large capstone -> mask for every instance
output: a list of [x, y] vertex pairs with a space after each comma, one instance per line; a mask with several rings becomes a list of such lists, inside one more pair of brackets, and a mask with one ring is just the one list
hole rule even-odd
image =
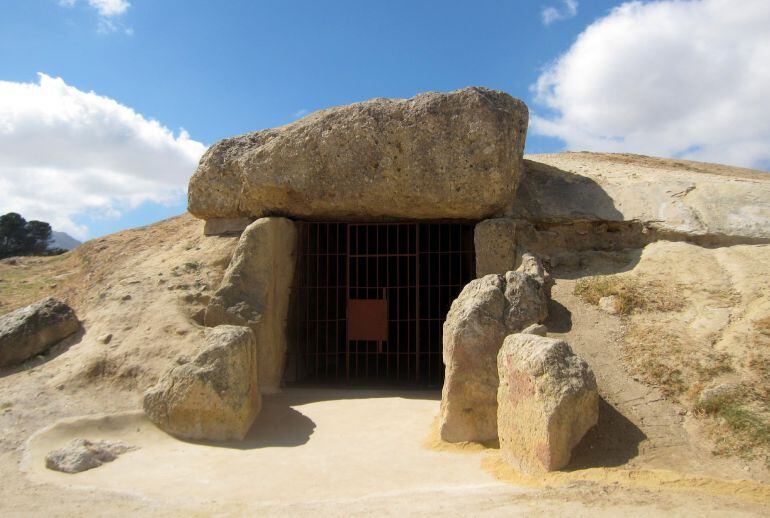
[[452, 304], [444, 324], [443, 337], [443, 358], [445, 366], [445, 379], [442, 394], [439, 429], [442, 439], [449, 442], [473, 441], [478, 442], [492, 441], [497, 438], [497, 395], [498, 383], [497, 356], [505, 337], [535, 323], [542, 322], [547, 316], [547, 296], [543, 280], [521, 270], [500, 275], [491, 274], [469, 283]]
[[529, 113], [524, 103], [500, 91], [472, 87], [448, 93], [424, 93], [410, 99], [375, 99], [355, 104], [322, 110], [285, 126], [251, 133], [217, 142], [206, 152], [189, 184], [189, 212], [202, 219], [251, 217], [274, 215], [321, 219], [368, 220], [379, 218], [454, 218], [481, 219], [502, 213], [513, 202], [523, 165], [523, 150]]
[[222, 441], [227, 440], [239, 440], [244, 438], [261, 409], [261, 395], [258, 388], [256, 347], [253, 333], [249, 327], [224, 325], [206, 330], [205, 342], [201, 351], [194, 360], [173, 367], [163, 375], [157, 385], [146, 393], [144, 399], [144, 410], [149, 419], [161, 429], [175, 436], [186, 439]]
[[558, 470], [568, 464], [572, 451], [588, 430], [598, 423], [598, 394], [594, 374], [584, 360], [575, 355], [567, 343], [562, 340], [521, 333], [506, 337], [498, 356], [499, 388], [497, 395], [498, 405], [497, 415], [500, 449], [505, 460], [518, 470], [529, 473]]
[[34, 356], [42, 353], [65, 338], [80, 330], [80, 323], [74, 312], [67, 304], [53, 298], [47, 298], [33, 304], [4, 315], [0, 319], [0, 367], [20, 363]]
[[287, 347], [286, 333], [290, 294], [296, 259], [297, 232], [293, 221], [283, 218], [261, 218], [247, 227], [241, 236], [223, 280], [208, 305], [205, 316], [205, 325], [211, 327], [227, 324], [251, 327], [256, 339], [258, 359], [260, 388], [262, 393], [272, 393], [278, 390], [282, 378]]

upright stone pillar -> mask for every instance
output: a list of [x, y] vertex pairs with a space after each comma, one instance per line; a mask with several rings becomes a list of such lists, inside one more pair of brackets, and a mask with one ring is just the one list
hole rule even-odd
[[256, 338], [260, 388], [263, 393], [275, 392], [279, 389], [284, 366], [287, 347], [287, 323], [290, 295], [296, 260], [297, 231], [294, 223], [289, 219], [277, 217], [265, 217], [255, 221], [243, 231], [221, 285], [212, 298], [206, 310], [205, 325], [211, 327], [224, 324], [248, 326], [253, 330]]
[[497, 218], [480, 221], [474, 228], [474, 242], [476, 257], [476, 277], [480, 278], [489, 274], [504, 275], [506, 272], [516, 270], [516, 251], [517, 247], [516, 234], [516, 225], [514, 221], [508, 218]]

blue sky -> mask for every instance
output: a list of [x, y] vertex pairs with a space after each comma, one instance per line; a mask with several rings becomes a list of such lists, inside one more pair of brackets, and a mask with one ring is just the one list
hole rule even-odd
[[[570, 114], [586, 112], [567, 104], [576, 97], [561, 87], [567, 74], [596, 73], [573, 47], [592, 23], [611, 17], [611, 10], [623, 2], [558, 0], [534, 1], [358, 1], [50, 0], [4, 0], [0, 28], [0, 80], [10, 84], [38, 84], [40, 72], [82, 93], [93, 92], [132, 110], [146, 121], [155, 120], [172, 132], [170, 147], [183, 128], [192, 140], [207, 145], [231, 135], [287, 123], [306, 112], [375, 97], [409, 97], [426, 90], [446, 91], [470, 85], [481, 85], [505, 91], [526, 101], [534, 115], [542, 118], [527, 137], [527, 153], [557, 151], [583, 144], [585, 150], [635, 135], [633, 128], [617, 135], [618, 123], [607, 121], [607, 132], [586, 126]], [[100, 194], [95, 187], [89, 192], [95, 201], [87, 206], [67, 205], [61, 218], [48, 217], [81, 237], [92, 237], [184, 212], [185, 204], [179, 193], [154, 200], [133, 191]], [[696, 139], [671, 149], [660, 147], [662, 156], [686, 156], [707, 146]], [[4, 168], [0, 160], [0, 181], [15, 182], [24, 169]], [[21, 192], [7, 204], [45, 212], [40, 206], [20, 201], [26, 195]], [[553, 63], [571, 51], [576, 62], [558, 69]], [[626, 12], [626, 20], [654, 18], [648, 11]], [[111, 184], [131, 183], [131, 171], [119, 171], [120, 180]], [[761, 156], [752, 164], [739, 164], [766, 168], [767, 158]], [[93, 175], [72, 180], [101, 184]], [[641, 152], [658, 151], [642, 140]], [[760, 141], [766, 139], [763, 126], [758, 130]], [[644, 99], [644, 91], [630, 100]], [[552, 14], [544, 21], [544, 9]]]
[[[492, 0], [478, 2], [393, 0], [385, 2], [344, 1], [134, 0], [121, 21], [133, 34], [118, 31], [107, 34], [98, 32], [98, 13], [81, 3], [69, 9], [58, 7], [55, 0], [8, 1], [0, 25], [0, 78], [13, 81], [34, 81], [38, 72], [61, 77], [70, 85], [110, 97], [171, 128], [184, 127], [195, 138], [209, 144], [227, 136], [290, 122], [295, 113], [377, 97], [408, 97], [427, 90], [446, 91], [474, 84], [500, 89], [531, 102], [530, 88], [543, 66], [563, 52], [587, 24], [619, 2], [592, 2], [582, 5], [576, 17], [546, 26], [541, 23], [541, 9], [554, 2]], [[535, 137], [528, 141], [528, 151], [560, 150], [561, 143]]]

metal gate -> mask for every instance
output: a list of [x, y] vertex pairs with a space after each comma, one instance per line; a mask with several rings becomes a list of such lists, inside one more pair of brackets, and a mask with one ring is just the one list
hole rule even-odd
[[472, 223], [353, 223], [299, 222], [298, 259], [290, 313], [288, 361], [285, 376], [285, 382], [368, 383], [439, 385], [443, 382], [442, 343], [442, 328], [449, 306], [464, 285], [474, 277], [475, 267]]

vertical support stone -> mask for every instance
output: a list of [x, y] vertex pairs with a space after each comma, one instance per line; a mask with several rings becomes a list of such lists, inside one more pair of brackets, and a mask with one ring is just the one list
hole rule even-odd
[[175, 436], [187, 439], [221, 441], [244, 439], [261, 409], [261, 396], [255, 374], [258, 362], [254, 334], [249, 327], [224, 325], [206, 330], [205, 340], [199, 353], [194, 359], [185, 363], [174, 365], [162, 376], [157, 385], [145, 393], [143, 405], [147, 417], [161, 429]]
[[204, 235], [209, 236], [219, 235], [238, 234], [242, 233], [248, 225], [252, 223], [252, 219], [244, 217], [240, 218], [212, 218], [205, 221], [204, 226]]
[[515, 270], [516, 266], [517, 245], [516, 234], [516, 224], [511, 218], [497, 218], [480, 221], [474, 228], [474, 242], [476, 257], [476, 277], [480, 278], [489, 274], [496, 274], [503, 275], [507, 272]]
[[502, 275], [492, 274], [471, 281], [452, 304], [443, 327], [443, 360], [446, 367], [439, 418], [439, 432], [442, 439], [448, 442], [474, 441], [483, 443], [497, 438], [497, 402], [498, 380], [497, 356], [505, 336], [542, 321], [547, 317], [547, 300], [544, 277], [536, 276], [543, 268], [534, 256], [520, 270]]
[[562, 340], [520, 333], [507, 336], [498, 354], [497, 363], [499, 382], [497, 397], [497, 423], [500, 451], [504, 459], [517, 470], [533, 474], [562, 469], [569, 463], [572, 450], [598, 421], [598, 393], [595, 376], [585, 361], [574, 353], [568, 344]]
[[297, 231], [294, 223], [289, 218], [267, 217], [256, 220], [243, 231], [221, 285], [212, 298], [206, 310], [205, 326], [215, 326], [225, 324], [249, 326], [255, 333], [258, 356], [258, 376], [261, 392], [268, 393], [279, 391], [287, 348], [287, 323], [290, 295], [296, 260]]

